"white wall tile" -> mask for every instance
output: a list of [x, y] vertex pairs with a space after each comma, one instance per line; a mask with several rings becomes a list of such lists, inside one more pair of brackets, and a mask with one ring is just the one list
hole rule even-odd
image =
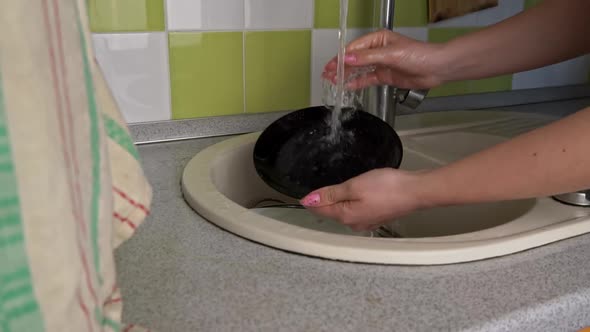
[[[311, 105], [314, 106], [322, 105], [322, 85], [321, 74], [326, 63], [338, 53], [338, 29], [317, 29], [312, 31], [312, 57], [311, 61], [312, 65], [311, 82]], [[371, 31], [370, 30], [362, 29], [349, 29], [347, 33], [347, 41], [351, 41]]]
[[195, 30], [240, 30], [244, 28], [244, 0], [167, 0], [167, 19], [168, 29], [172, 31]]
[[243, 0], [245, 3], [245, 23], [247, 29], [310, 29], [313, 27], [314, 5], [313, 0]]
[[524, 9], [524, 0], [499, 0], [498, 6], [462, 16], [431, 24], [428, 25], [431, 27], [463, 27], [486, 26], [494, 24], [515, 15]]
[[544, 87], [583, 84], [587, 82], [590, 71], [590, 56], [586, 55], [581, 57], [576, 58], [553, 65], [533, 70], [515, 74], [513, 78], [513, 89], [526, 89]]
[[93, 34], [94, 48], [98, 62], [114, 95], [119, 108], [128, 122], [139, 122], [165, 120], [171, 119], [170, 102], [170, 85], [166, 34], [161, 32], [153, 33], [99, 34]]

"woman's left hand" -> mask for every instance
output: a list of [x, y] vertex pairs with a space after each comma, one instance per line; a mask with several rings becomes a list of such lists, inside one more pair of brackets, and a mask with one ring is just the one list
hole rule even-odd
[[392, 169], [378, 169], [361, 175], [339, 185], [322, 188], [311, 193], [301, 200], [302, 204], [316, 214], [337, 220], [356, 231], [369, 230], [374, 229], [394, 219], [405, 215], [422, 207], [423, 202], [420, 198], [419, 193], [421, 173], [403, 171]]

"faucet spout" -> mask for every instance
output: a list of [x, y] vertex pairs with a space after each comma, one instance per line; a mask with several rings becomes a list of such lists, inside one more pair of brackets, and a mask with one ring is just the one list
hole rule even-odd
[[[368, 93], [369, 99], [367, 102], [367, 111], [380, 118], [394, 128], [398, 103], [413, 109], [417, 108], [424, 99], [428, 93], [428, 90], [399, 89], [391, 86], [379, 86]], [[394, 29], [395, 5], [395, 0], [381, 0], [381, 4], [380, 27], [390, 30]]]

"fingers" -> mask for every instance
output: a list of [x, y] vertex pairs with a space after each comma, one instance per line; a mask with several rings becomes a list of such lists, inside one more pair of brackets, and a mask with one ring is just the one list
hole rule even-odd
[[[356, 52], [363, 50], [380, 49], [391, 44], [401, 36], [401, 35], [388, 30], [381, 30], [376, 32], [370, 33], [354, 40], [347, 45], [346, 50], [345, 63], [352, 66], [356, 66], [350, 61], [354, 61], [354, 58], [350, 56]], [[325, 66], [324, 71], [336, 71], [337, 65], [337, 56], [329, 61]]]
[[[390, 64], [388, 60], [390, 53], [388, 49], [382, 48], [374, 48], [372, 49], [365, 49], [353, 51], [344, 56], [344, 60], [346, 66], [351, 67], [361, 67], [379, 65], [385, 65]], [[336, 57], [332, 59], [325, 65], [324, 70], [326, 72], [337, 72], [337, 63], [338, 59]]]
[[352, 52], [345, 57], [345, 63], [347, 66], [354, 67], [377, 66], [391, 65], [391, 56], [387, 49], [366, 49]]
[[[375, 68], [362, 74], [351, 80], [350, 85], [346, 88], [353, 89], [357, 89], [386, 82], [380, 82], [377, 73], [381, 70], [388, 70], [395, 67], [396, 61], [386, 49], [373, 49], [371, 50], [366, 50], [358, 51], [352, 54], [347, 55], [345, 61], [346, 66], [345, 71], [345, 76], [354, 75], [359, 69], [368, 68]], [[335, 83], [337, 72], [336, 64], [332, 65], [330, 61], [324, 70], [322, 77]]]
[[380, 81], [378, 76], [377, 73], [372, 72], [374, 73], [369, 73], [365, 75], [363, 75], [347, 83], [346, 88], [352, 90], [356, 90], [365, 88], [371, 86], [378, 85], [383, 83], [385, 83]]
[[[336, 72], [337, 70], [338, 58], [337, 56], [333, 58], [325, 65], [324, 70], [326, 72]], [[346, 65], [347, 61], [352, 61], [356, 59], [350, 55], [345, 55], [345, 63]]]
[[346, 51], [349, 52], [365, 49], [378, 48], [382, 47], [392, 42], [396, 38], [397, 34], [389, 30], [382, 30], [370, 33], [356, 39], [349, 43], [346, 48]]
[[301, 204], [306, 207], [319, 207], [331, 205], [341, 202], [349, 201], [353, 199], [353, 193], [350, 189], [350, 187], [347, 183], [343, 183], [343, 184], [325, 187], [315, 191], [311, 193], [305, 197], [301, 200]]
[[352, 224], [343, 219], [343, 216], [350, 214], [349, 207], [350, 203], [346, 202], [341, 202], [334, 204], [325, 206], [315, 207], [308, 208], [313, 212], [324, 217], [339, 221], [341, 223], [346, 225], [348, 224]]
[[[348, 90], [356, 90], [375, 85], [381, 84], [385, 83], [380, 81], [378, 73], [374, 72], [368, 72], [351, 79], [349, 78], [345, 78], [347, 81], [345, 87]], [[322, 72], [322, 78], [327, 80], [336, 85], [336, 74], [332, 72]], [[350, 76], [349, 73], [346, 73], [345, 76]]]

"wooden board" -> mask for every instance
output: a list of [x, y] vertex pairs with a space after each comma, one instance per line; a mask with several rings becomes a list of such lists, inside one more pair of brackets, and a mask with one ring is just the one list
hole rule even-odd
[[462, 16], [467, 14], [485, 9], [498, 6], [498, 0], [428, 0], [429, 22], [432, 23], [448, 19], [450, 18]]

